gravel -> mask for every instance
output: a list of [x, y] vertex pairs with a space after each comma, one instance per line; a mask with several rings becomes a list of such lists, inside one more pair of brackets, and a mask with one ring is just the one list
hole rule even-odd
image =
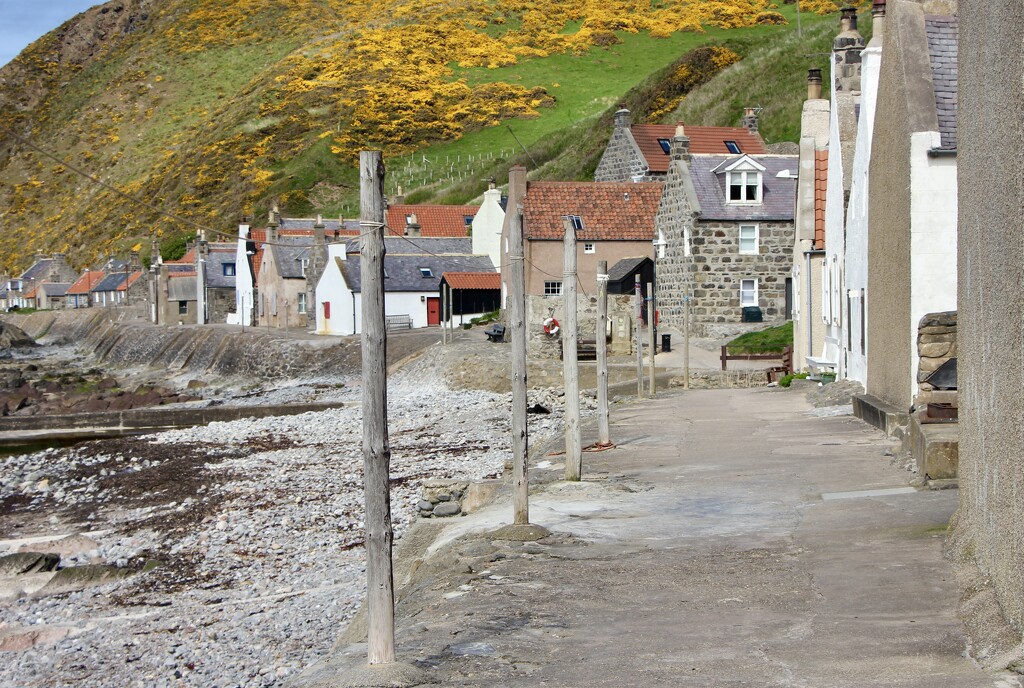
[[[365, 587], [363, 539], [361, 428], [358, 380], [297, 383], [245, 396], [278, 403], [314, 392], [318, 398], [351, 402], [340, 409], [294, 416], [243, 420], [0, 459], [0, 538], [0, 555], [18, 549], [17, 538], [87, 534], [86, 544], [63, 556], [62, 565], [104, 563], [140, 569], [152, 559], [163, 565], [119, 583], [51, 597], [24, 597], [0, 602], [0, 638], [29, 639], [30, 649], [2, 653], [0, 686], [274, 686], [328, 653], [337, 634], [358, 609]], [[431, 478], [476, 479], [499, 476], [510, 453], [510, 395], [446, 389], [432, 372], [430, 356], [389, 380], [389, 419], [392, 456], [392, 511], [397, 538], [416, 517], [421, 480]], [[531, 403], [550, 404], [553, 414], [530, 416], [531, 437], [538, 438], [561, 428], [560, 398], [554, 392], [531, 393]]]

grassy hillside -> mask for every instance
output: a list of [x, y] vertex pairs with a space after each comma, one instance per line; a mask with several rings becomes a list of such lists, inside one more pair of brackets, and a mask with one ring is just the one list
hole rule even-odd
[[[800, 72], [827, 59], [811, 55], [832, 32], [837, 19], [804, 13], [805, 39], [795, 39], [794, 6], [775, 7], [766, 0], [680, 0], [659, 2], [552, 0], [540, 11], [529, 1], [466, 0], [442, 5], [425, 0], [242, 0], [118, 0], [85, 13], [34, 44], [0, 72], [0, 270], [22, 270], [36, 251], [67, 251], [76, 265], [150, 241], [169, 242], [202, 226], [230, 236], [239, 215], [263, 215], [273, 200], [288, 214], [356, 215], [358, 194], [355, 157], [362, 146], [385, 149], [391, 193], [402, 183], [411, 200], [461, 202], [477, 196], [490, 176], [503, 180], [511, 163], [529, 164], [543, 178], [586, 178], [592, 173], [618, 103], [626, 102], [639, 122], [655, 113], [669, 121], [678, 116], [671, 107], [681, 95], [685, 120], [733, 124], [750, 98], [723, 106], [717, 97], [687, 113], [700, 93], [755, 58], [768, 46], [789, 56], [785, 69]], [[765, 95], [764, 134], [769, 140], [794, 136], [794, 120]], [[777, 88], [780, 103], [792, 96], [799, 112], [803, 78], [787, 76]], [[761, 82], [778, 81], [772, 72], [759, 74]], [[811, 38], [811, 25], [828, 26]]]

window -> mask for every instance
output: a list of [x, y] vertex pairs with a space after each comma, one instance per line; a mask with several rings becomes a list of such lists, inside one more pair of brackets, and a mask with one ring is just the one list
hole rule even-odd
[[562, 295], [562, 281], [545, 281], [544, 286], [544, 295], [558, 296]]
[[473, 222], [474, 216], [470, 215], [465, 215], [464, 218], [464, 225], [467, 227], [471, 227]]
[[724, 143], [726, 147], [729, 152], [734, 154], [738, 154], [742, 152], [739, 146], [736, 141], [729, 140], [725, 140]]
[[307, 269], [309, 266], [309, 259], [303, 258], [301, 261], [301, 274], [305, 278]]
[[758, 237], [758, 225], [740, 225], [739, 230], [739, 253], [744, 254], [759, 254]]
[[583, 222], [581, 216], [577, 215], [569, 215], [568, 218], [571, 222], [573, 229], [578, 230], [583, 230]]
[[178, 311], [179, 315], [188, 315], [188, 301], [184, 300], [180, 300], [178, 303]]
[[431, 268], [424, 267], [420, 267], [419, 270], [421, 277], [425, 278], [429, 278], [433, 277]]
[[666, 138], [659, 138], [658, 142], [661, 148], [666, 155], [670, 154], [671, 148], [671, 142]]
[[233, 262], [229, 263], [223, 263], [223, 276], [236, 276], [236, 264]]
[[756, 279], [742, 279], [741, 284], [740, 302], [741, 307], [758, 306], [758, 287]]
[[733, 203], [761, 203], [761, 174], [757, 171], [732, 171], [727, 174], [728, 202]]
[[596, 244], [592, 242], [585, 242], [584, 245], [584, 254], [594, 254], [596, 251]]
[[305, 314], [307, 311], [306, 304], [307, 294], [301, 291], [297, 296], [297, 308], [299, 314]]

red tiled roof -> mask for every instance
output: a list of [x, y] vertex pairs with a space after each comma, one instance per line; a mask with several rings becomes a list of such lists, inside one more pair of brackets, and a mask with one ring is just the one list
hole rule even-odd
[[822, 251], [825, 247], [825, 211], [828, 171], [828, 150], [815, 150], [814, 198], [814, 234], [813, 249]]
[[105, 277], [105, 273], [101, 270], [88, 270], [71, 285], [67, 291], [68, 295], [84, 295], [89, 294], [92, 286], [98, 284]]
[[651, 241], [654, 237], [654, 222], [664, 185], [656, 182], [640, 183], [596, 182], [538, 182], [528, 182], [523, 208], [525, 237], [532, 240], [560, 240], [564, 239], [563, 216], [580, 216], [583, 228], [577, 231], [577, 240], [618, 240]]
[[388, 207], [385, 219], [390, 234], [400, 236], [404, 235], [407, 222], [406, 217], [415, 213], [417, 222], [421, 227], [421, 237], [465, 237], [470, 235], [470, 226], [466, 221], [466, 217], [473, 218], [480, 208], [476, 205], [419, 205], [401, 204]]
[[[684, 126], [685, 135], [690, 139], [690, 152], [694, 154], [726, 154], [735, 153], [726, 147], [725, 141], [735, 141], [743, 154], [763, 154], [767, 152], [764, 143], [759, 134], [751, 132], [744, 127]], [[659, 139], [671, 140], [675, 135], [676, 125], [635, 124], [631, 126], [630, 130], [647, 162], [650, 172], [665, 173], [668, 169], [670, 158], [659, 143]]]
[[175, 271], [166, 273], [166, 278], [171, 279], [175, 278], [188, 277], [196, 277], [197, 275], [196, 271], [183, 271], [179, 272]]
[[479, 272], [445, 272], [442, 277], [452, 289], [467, 290], [501, 290], [501, 274], [494, 272], [485, 273]]
[[28, 299], [32, 299], [36, 298], [38, 291], [38, 286], [34, 286], [29, 292], [25, 294], [23, 298]]

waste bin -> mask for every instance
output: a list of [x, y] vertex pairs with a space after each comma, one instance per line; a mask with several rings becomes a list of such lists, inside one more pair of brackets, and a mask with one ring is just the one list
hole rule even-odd
[[742, 322], [762, 322], [763, 319], [761, 307], [753, 306], [742, 307]]
[[662, 352], [671, 352], [671, 334], [667, 333], [663, 333], [661, 336], [662, 342]]

